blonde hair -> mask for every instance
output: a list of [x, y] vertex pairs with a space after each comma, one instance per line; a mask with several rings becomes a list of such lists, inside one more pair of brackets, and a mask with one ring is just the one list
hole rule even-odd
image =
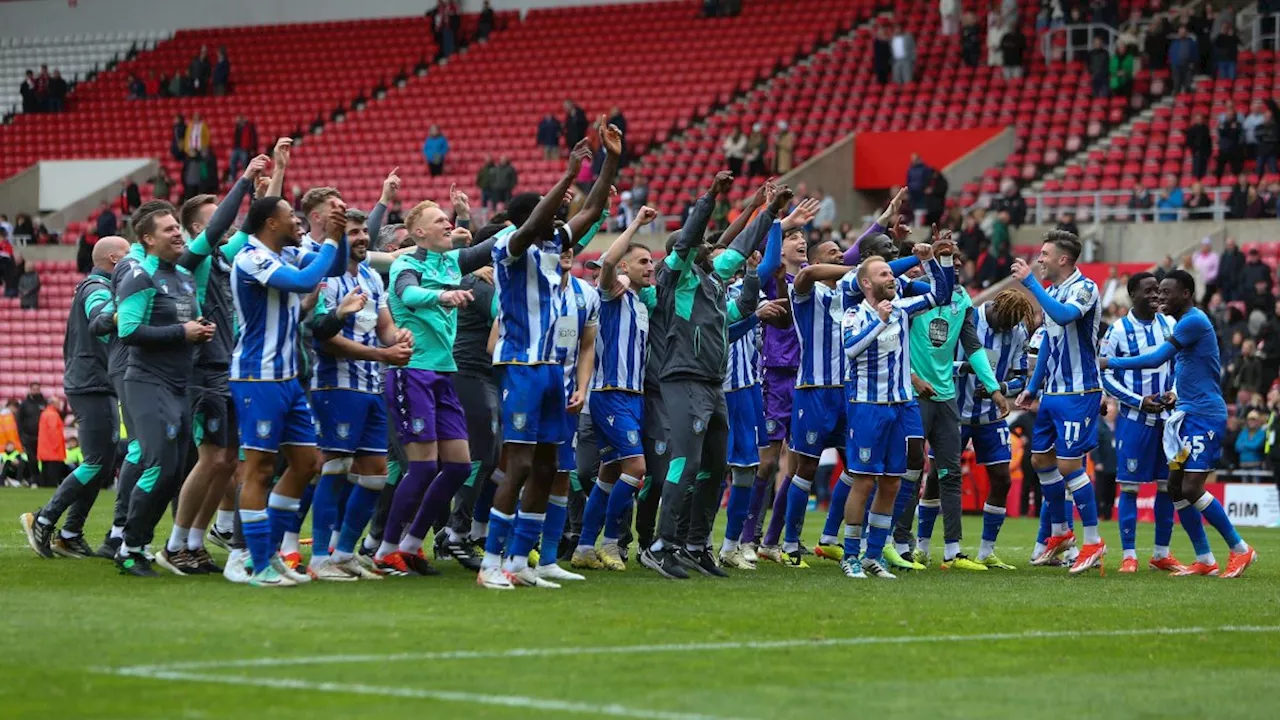
[[859, 284], [866, 278], [868, 272], [867, 268], [874, 262], [879, 262], [884, 263], [886, 262], [882, 256], [874, 255], [863, 258], [857, 269], [856, 278]]
[[341, 199], [341, 193], [334, 187], [325, 186], [310, 189], [304, 194], [301, 202], [302, 206], [303, 212], [308, 215], [319, 206], [325, 203], [331, 198]]
[[438, 203], [430, 200], [424, 200], [415, 205], [404, 218], [404, 226], [411, 230], [427, 211], [431, 209], [437, 209], [440, 207]]

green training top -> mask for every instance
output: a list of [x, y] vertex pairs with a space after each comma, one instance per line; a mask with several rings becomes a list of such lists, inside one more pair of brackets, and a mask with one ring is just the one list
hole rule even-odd
[[[954, 376], [954, 365], [957, 355], [957, 345], [962, 342], [961, 336], [973, 307], [971, 298], [964, 287], [955, 287], [951, 303], [931, 309], [912, 318], [909, 331], [911, 373], [932, 385], [935, 392], [932, 400], [943, 401], [954, 399], [957, 391]], [[980, 382], [989, 389], [999, 389], [985, 352], [976, 340], [976, 332], [970, 322], [969, 331], [972, 336], [964, 345], [969, 349], [976, 343], [978, 350], [966, 353]]]

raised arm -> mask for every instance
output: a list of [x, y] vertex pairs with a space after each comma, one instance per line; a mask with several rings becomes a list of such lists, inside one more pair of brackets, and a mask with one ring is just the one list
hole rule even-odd
[[744, 337], [759, 325], [760, 319], [756, 314], [753, 313], [730, 325], [728, 332], [728, 340], [730, 344], [734, 343]]
[[[773, 191], [774, 186], [771, 179], [760, 186], [739, 215], [730, 224], [721, 235], [718, 245], [726, 248], [746, 228], [749, 221], [756, 215], [756, 211], [767, 203], [769, 197]], [[757, 250], [763, 252], [763, 248], [757, 245]]]
[[725, 170], [717, 173], [709, 190], [696, 201], [692, 211], [678, 235], [672, 251], [663, 262], [673, 269], [677, 269], [686, 262], [689, 251], [702, 243], [713, 208], [716, 196], [728, 189], [733, 179], [733, 175]]
[[842, 335], [842, 342], [847, 358], [853, 359], [865, 352], [875, 341], [878, 336], [889, 327], [888, 319], [892, 311], [892, 305], [887, 301], [883, 301], [876, 306], [875, 312], [869, 312], [863, 305], [847, 313], [843, 322]]
[[252, 190], [258, 177], [265, 168], [268, 160], [264, 154], [251, 160], [242, 177], [235, 182], [212, 215], [206, 227], [193, 239], [176, 264], [192, 272], [206, 258], [213, 253], [218, 241], [234, 223], [244, 199]]
[[[1122, 404], [1137, 409], [1141, 409], [1142, 403], [1142, 396], [1128, 388], [1116, 375], [1115, 371], [1109, 368], [1103, 370], [1101, 374], [1102, 383], [1104, 390]], [[1117, 334], [1123, 335], [1124, 331], [1121, 322], [1117, 322], [1111, 326], [1103, 340], [1099, 354], [1100, 358], [1114, 359], [1117, 355]]]
[[[759, 303], [760, 287], [760, 281], [755, 264], [748, 263], [743, 279], [742, 290], [735, 302], [727, 308], [726, 316], [728, 323], [735, 323], [749, 316], [753, 316]], [[753, 252], [753, 257], [757, 257]]]
[[273, 149], [272, 160], [272, 173], [265, 197], [282, 197], [285, 173], [290, 159], [292, 138], [288, 137], [283, 137], [278, 139]]
[[1178, 349], [1173, 341], [1167, 340], [1155, 349], [1142, 355], [1119, 358], [1104, 358], [1099, 362], [1106, 371], [1122, 370], [1145, 369], [1156, 368], [1174, 359]]
[[863, 232], [845, 252], [843, 256], [844, 265], [854, 266], [860, 263], [860, 245], [863, 240], [873, 235], [885, 232], [896, 222], [901, 206], [907, 195], [907, 191], [904, 185], [899, 191], [876, 221]]
[[953, 258], [949, 249], [924, 265], [932, 281], [930, 289], [927, 293], [899, 301], [902, 308], [910, 315], [918, 314], [932, 308], [945, 305], [951, 302], [951, 297], [954, 286], [954, 273]]
[[602, 145], [606, 151], [606, 157], [601, 169], [600, 174], [586, 198], [584, 206], [567, 223], [572, 237], [577, 238], [586, 234], [589, 228], [597, 222], [609, 204], [610, 194], [617, 171], [623, 140], [621, 131], [615, 126], [606, 123], [605, 117], [601, 115], [598, 125], [598, 135]]
[[805, 266], [796, 276], [792, 284], [793, 292], [797, 295], [807, 295], [811, 293], [815, 284], [825, 282], [834, 282], [839, 280], [851, 271], [846, 265], [818, 264]]
[[652, 222], [657, 218], [657, 211], [645, 205], [639, 211], [626, 230], [617, 237], [600, 259], [601, 272], [598, 284], [603, 299], [612, 299], [621, 295], [624, 289], [618, 281], [617, 266], [625, 255], [627, 250], [639, 228]]
[[556, 214], [563, 202], [565, 194], [576, 176], [583, 162], [589, 158], [591, 149], [584, 138], [573, 149], [564, 175], [539, 201], [524, 224], [513, 233], [507, 245], [507, 253], [511, 256], [521, 256], [535, 242], [550, 235]]
[[1083, 314], [1083, 308], [1073, 303], [1063, 303], [1052, 297], [1030, 272], [1030, 268], [1024, 260], [1018, 258], [1013, 262], [1012, 275], [1031, 293], [1046, 315], [1060, 325], [1066, 325], [1079, 319]]

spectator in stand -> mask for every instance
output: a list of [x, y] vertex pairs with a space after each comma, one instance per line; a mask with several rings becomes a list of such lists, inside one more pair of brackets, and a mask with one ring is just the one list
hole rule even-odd
[[1225, 31], [1228, 26], [1235, 30], [1236, 19], [1234, 9], [1228, 6], [1214, 9], [1212, 16], [1211, 37], [1216, 38]]
[[957, 241], [959, 249], [964, 257], [976, 260], [984, 248], [989, 242], [982, 230], [975, 213], [970, 211], [964, 218], [963, 225], [958, 235]]
[[206, 194], [217, 194], [219, 187], [219, 177], [216, 157], [211, 148], [207, 148], [199, 159], [200, 169], [200, 184], [199, 193]]
[[1129, 209], [1134, 211], [1134, 218], [1139, 221], [1152, 219], [1149, 212], [1155, 203], [1150, 193], [1140, 180], [1135, 185], [1132, 191], [1128, 204]]
[[100, 237], [116, 235], [118, 230], [118, 218], [114, 210], [109, 203], [103, 203], [96, 221], [95, 228], [96, 234]]
[[941, 223], [946, 209], [946, 203], [945, 184], [940, 182], [942, 178], [941, 173], [936, 173], [925, 188], [922, 208], [925, 214], [925, 225], [931, 227]]
[[1218, 286], [1218, 278], [1220, 261], [1219, 256], [1213, 251], [1212, 240], [1208, 237], [1204, 237], [1201, 242], [1200, 246], [1191, 257], [1191, 262], [1203, 283], [1197, 285], [1202, 296], [1211, 296]]
[[1106, 48], [1102, 36], [1095, 36], [1088, 57], [1088, 65], [1091, 81], [1093, 97], [1098, 98], [1106, 98], [1110, 96], [1111, 82], [1110, 78], [1111, 56]]
[[1117, 46], [1117, 53], [1111, 56], [1109, 66], [1109, 82], [1112, 96], [1129, 97], [1132, 93], [1136, 59], [1131, 45], [1124, 43]]
[[1250, 185], [1247, 192], [1246, 203], [1244, 214], [1244, 219], [1260, 219], [1264, 217], [1264, 202], [1258, 194], [1256, 186]]
[[250, 158], [257, 155], [259, 144], [258, 134], [255, 123], [240, 115], [236, 119], [233, 129], [233, 141], [228, 166], [228, 178], [238, 177], [243, 169], [247, 166]]
[[130, 215], [139, 208], [142, 203], [140, 189], [136, 182], [130, 177], [124, 185], [123, 194], [124, 208]]
[[631, 206], [634, 213], [638, 213], [641, 208], [648, 204], [650, 193], [647, 178], [642, 175], [637, 175], [630, 192], [632, 199]]
[[[29, 385], [28, 395], [21, 401], [17, 413], [17, 422], [22, 448], [30, 449], [39, 447], [38, 443], [41, 414], [48, 402], [44, 395], [38, 382], [34, 382]], [[28, 479], [31, 483], [35, 481], [35, 466], [29, 468]]]
[[13, 230], [13, 225], [9, 221], [8, 215], [0, 212], [0, 229], [4, 229], [6, 233], [12, 236]]
[[1256, 160], [1256, 174], [1260, 177], [1269, 173], [1274, 174], [1280, 171], [1277, 165], [1277, 153], [1280, 142], [1280, 133], [1277, 128], [1276, 121], [1269, 112], [1255, 130], [1256, 152], [1253, 156]]
[[1206, 2], [1190, 10], [1183, 8], [1186, 19], [1185, 25], [1196, 40], [1196, 45], [1198, 53], [1197, 64], [1198, 72], [1206, 74], [1212, 74], [1214, 56], [1213, 39], [1211, 32], [1213, 25], [1212, 10], [1210, 3]]
[[738, 177], [742, 176], [743, 168], [746, 155], [748, 138], [742, 131], [740, 127], [734, 127], [722, 143], [722, 149], [725, 155], [727, 165], [731, 173]]
[[1255, 247], [1251, 247], [1246, 255], [1246, 261], [1241, 272], [1241, 282], [1243, 293], [1242, 299], [1248, 307], [1253, 307], [1258, 297], [1266, 294], [1270, 294], [1273, 286], [1272, 273], [1269, 267], [1262, 261], [1259, 249]]
[[208, 54], [207, 46], [201, 46], [197, 56], [193, 58], [189, 65], [187, 74], [190, 79], [193, 95], [205, 95], [208, 91], [212, 69]]
[[13, 225], [10, 235], [11, 240], [20, 244], [26, 244], [34, 241], [36, 234], [35, 224], [30, 216], [24, 213], [16, 213]]
[[539, 122], [536, 133], [537, 144], [543, 149], [544, 159], [551, 160], [560, 156], [560, 139], [563, 130], [561, 124], [549, 111]]
[[1262, 469], [1265, 456], [1265, 447], [1267, 443], [1267, 434], [1262, 411], [1255, 409], [1250, 409], [1246, 417], [1245, 426], [1237, 437], [1234, 446], [1238, 456], [1239, 468], [1244, 469]]
[[1241, 116], [1230, 107], [1219, 119], [1218, 130], [1218, 153], [1215, 174], [1220, 180], [1225, 169], [1230, 167], [1232, 174], [1237, 175], [1242, 173], [1245, 153], [1244, 142], [1244, 135]]
[[1204, 191], [1201, 183], [1197, 181], [1192, 183], [1189, 193], [1184, 196], [1184, 205], [1189, 211], [1188, 217], [1192, 220], [1208, 220], [1213, 218], [1213, 201]]
[[[1241, 122], [1244, 138], [1246, 157], [1250, 159], [1257, 158], [1257, 142], [1256, 131], [1266, 119], [1265, 108], [1260, 100], [1255, 100], [1252, 104], [1249, 114], [1244, 116]], [[1221, 116], [1225, 117], [1226, 113]]]
[[60, 408], [60, 401], [56, 398], [44, 407], [39, 418], [38, 433], [38, 448], [37, 459], [40, 465], [40, 486], [45, 487], [56, 487], [66, 474], [65, 463], [66, 451], [63, 414]]
[[433, 124], [430, 127], [422, 148], [423, 155], [432, 176], [439, 176], [443, 174], [445, 161], [449, 150], [449, 145], [447, 139], [441, 132], [438, 126]]
[[186, 156], [185, 144], [186, 140], [187, 123], [183, 115], [179, 113], [175, 117], [171, 130], [170, 155], [176, 160], [182, 161]]
[[38, 112], [39, 105], [38, 104], [36, 86], [36, 78], [34, 72], [28, 69], [20, 86], [20, 92], [22, 111], [24, 113], [33, 113]]
[[890, 33], [887, 27], [880, 25], [875, 30], [873, 42], [873, 71], [879, 84], [884, 85], [889, 83], [892, 74], [893, 64], [893, 53]]
[[1157, 207], [1159, 211], [1157, 218], [1159, 222], [1175, 222], [1180, 219], [1184, 205], [1184, 195], [1174, 176], [1170, 175], [1165, 178], [1165, 188], [1158, 193], [1157, 202]]
[[184, 202], [192, 197], [201, 193], [202, 175], [202, 168], [203, 164], [199, 158], [188, 157], [183, 159], [182, 174], [182, 181], [183, 185], [182, 202]]
[[1168, 68], [1168, 62], [1170, 46], [1170, 28], [1164, 17], [1157, 17], [1153, 23], [1149, 26], [1144, 37], [1144, 57], [1146, 70], [1163, 70]]
[[989, 232], [990, 244], [989, 252], [995, 256], [1003, 256], [1011, 253], [1011, 235], [1009, 227], [1009, 215], [1007, 211], [1002, 210], [992, 213], [991, 223]]
[[1178, 28], [1176, 37], [1169, 43], [1168, 60], [1172, 73], [1172, 78], [1173, 91], [1178, 94], [1190, 92], [1193, 88], [1193, 82], [1196, 69], [1199, 59], [1199, 52], [1196, 39], [1189, 34], [1188, 29], [1185, 25]]
[[211, 82], [214, 96], [223, 96], [229, 93], [231, 66], [227, 52], [225, 48], [220, 48], [218, 51], [216, 62], [213, 68]]
[[956, 34], [959, 28], [960, 6], [959, 0], [940, 0], [939, 5], [939, 9], [941, 17], [941, 32], [943, 36], [950, 36]]
[[1248, 180], [1247, 177], [1243, 175], [1238, 175], [1227, 200], [1227, 217], [1230, 219], [1243, 219], [1247, 203]]
[[1277, 218], [1277, 201], [1280, 200], [1280, 184], [1274, 182], [1259, 190], [1259, 197], [1263, 204], [1263, 218]]
[[1009, 276], [1013, 260], [1010, 249], [1007, 245], [1002, 249], [996, 249], [992, 246], [986, 248], [979, 256], [975, 263], [976, 267], [976, 282], [980, 288], [989, 288]]
[[1244, 294], [1241, 287], [1244, 280], [1244, 267], [1246, 263], [1246, 257], [1240, 250], [1235, 239], [1227, 236], [1219, 267], [1219, 288], [1224, 300], [1228, 302], [1242, 299]]
[[1211, 132], [1202, 112], [1195, 112], [1192, 117], [1192, 123], [1187, 129], [1185, 135], [1185, 145], [1192, 158], [1192, 176], [1198, 180], [1203, 178], [1207, 173], [1213, 147]]
[[132, 100], [139, 100], [146, 98], [146, 90], [145, 85], [141, 79], [135, 74], [130, 74], [127, 80], [127, 91], [126, 98]]
[[210, 146], [210, 129], [204, 122], [202, 116], [199, 112], [195, 112], [190, 123], [186, 127], [182, 145], [185, 155], [189, 158], [200, 158]]
[[1216, 78], [1235, 81], [1237, 70], [1237, 64], [1240, 42], [1233, 25], [1227, 25], [1223, 27], [1223, 32], [1213, 39], [1213, 47], [1216, 66]]
[[143, 93], [145, 98], [156, 98], [160, 97], [160, 81], [154, 69], [148, 71], [148, 75], [146, 79], [143, 83]]
[[47, 65], [41, 65], [41, 72], [36, 76], [35, 83], [35, 88], [37, 104], [37, 110], [40, 112], [49, 112], [49, 84], [51, 79], [49, 73]]
[[65, 103], [69, 90], [69, 86], [66, 80], [62, 76], [59, 70], [55, 69], [49, 81], [48, 90], [49, 96], [50, 112], [62, 112], [65, 108]]
[[1007, 30], [1000, 17], [999, 13], [992, 9], [987, 13], [986, 25], [987, 66], [994, 67], [1004, 67], [1004, 57], [1001, 44]]
[[507, 157], [502, 154], [497, 165], [493, 168], [489, 182], [493, 201], [495, 206], [499, 203], [504, 205], [510, 201], [514, 190], [518, 184], [518, 173]]
[[893, 60], [893, 79], [895, 83], [900, 85], [912, 83], [914, 76], [914, 71], [916, 60], [916, 46], [914, 38], [903, 25], [895, 25], [891, 45]]
[[166, 169], [163, 165], [159, 165], [156, 175], [151, 179], [153, 190], [153, 198], [159, 200], [170, 201], [171, 197], [173, 181], [168, 174]]
[[774, 174], [779, 176], [790, 172], [794, 163], [794, 153], [796, 142], [796, 136], [785, 120], [777, 120], [777, 130], [773, 139]]
[[[492, 175], [495, 168], [491, 155], [486, 154], [483, 159], [482, 164], [477, 173], [475, 181], [477, 187], [481, 193], [481, 200], [482, 206], [488, 209], [492, 207], [493, 202], [492, 181]], [[552, 149], [558, 153], [558, 146]]]
[[[404, 217], [402, 211], [402, 202], [398, 198], [393, 201], [386, 218], [386, 223], [392, 225], [402, 225], [404, 221]], [[298, 195], [300, 198], [302, 194], [299, 187]], [[403, 240], [402, 236], [400, 239]]]
[[916, 208], [923, 208], [925, 196], [925, 188], [929, 185], [936, 171], [924, 162], [918, 153], [913, 153], [907, 170], [905, 183], [912, 206]]
[[8, 231], [0, 226], [0, 285], [7, 290], [17, 282], [14, 276], [15, 264], [15, 250], [9, 238]]
[[821, 199], [817, 212], [814, 218], [814, 225], [821, 230], [831, 230], [834, 226], [837, 216], [837, 204], [833, 196], [826, 192], [822, 187], [817, 188], [817, 194]]
[[1007, 222], [1014, 228], [1020, 228], [1026, 221], [1027, 205], [1016, 184], [1012, 179], [1004, 179], [1001, 185], [1001, 195], [992, 201], [992, 208], [998, 211], [1005, 211], [1008, 215]]
[[1068, 232], [1078, 237], [1081, 235], [1080, 230], [1075, 220], [1075, 214], [1070, 211], [1063, 211], [1059, 216], [1058, 222], [1054, 229], [1058, 230]]
[[581, 140], [586, 136], [588, 122], [585, 112], [576, 103], [565, 99], [564, 106], [566, 113], [563, 129], [566, 149], [571, 150]]
[[480, 14], [477, 29], [477, 40], [481, 42], [485, 42], [494, 28], [495, 15], [489, 0], [485, 0]]
[[981, 28], [978, 23], [976, 15], [971, 12], [964, 12], [962, 19], [960, 32], [961, 46], [961, 57], [965, 65], [970, 68], [977, 68], [981, 61], [981, 55], [983, 42]]
[[1026, 39], [1019, 25], [1015, 23], [1006, 28], [999, 42], [999, 47], [1002, 55], [1003, 75], [1006, 80], [1023, 78], [1026, 47]]
[[752, 126], [752, 131], [748, 137], [746, 159], [748, 175], [753, 178], [765, 176], [765, 155], [767, 142], [763, 130], [763, 124], [758, 122]]

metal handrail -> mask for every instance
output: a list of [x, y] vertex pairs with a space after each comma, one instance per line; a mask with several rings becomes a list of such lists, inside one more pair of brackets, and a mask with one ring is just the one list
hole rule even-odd
[[[1062, 25], [1046, 30], [1041, 37], [1041, 53], [1047, 62], [1064, 58], [1053, 58], [1052, 51], [1054, 47], [1053, 37], [1058, 34], [1065, 34], [1063, 47], [1066, 58], [1074, 57], [1077, 51], [1082, 51], [1087, 54], [1092, 48], [1093, 39], [1100, 33], [1106, 36], [1106, 48], [1109, 53], [1114, 53], [1119, 34], [1116, 29], [1108, 25], [1097, 23], [1084, 23]], [[1073, 45], [1071, 38], [1074, 30], [1088, 30], [1087, 40], [1084, 46]]]

